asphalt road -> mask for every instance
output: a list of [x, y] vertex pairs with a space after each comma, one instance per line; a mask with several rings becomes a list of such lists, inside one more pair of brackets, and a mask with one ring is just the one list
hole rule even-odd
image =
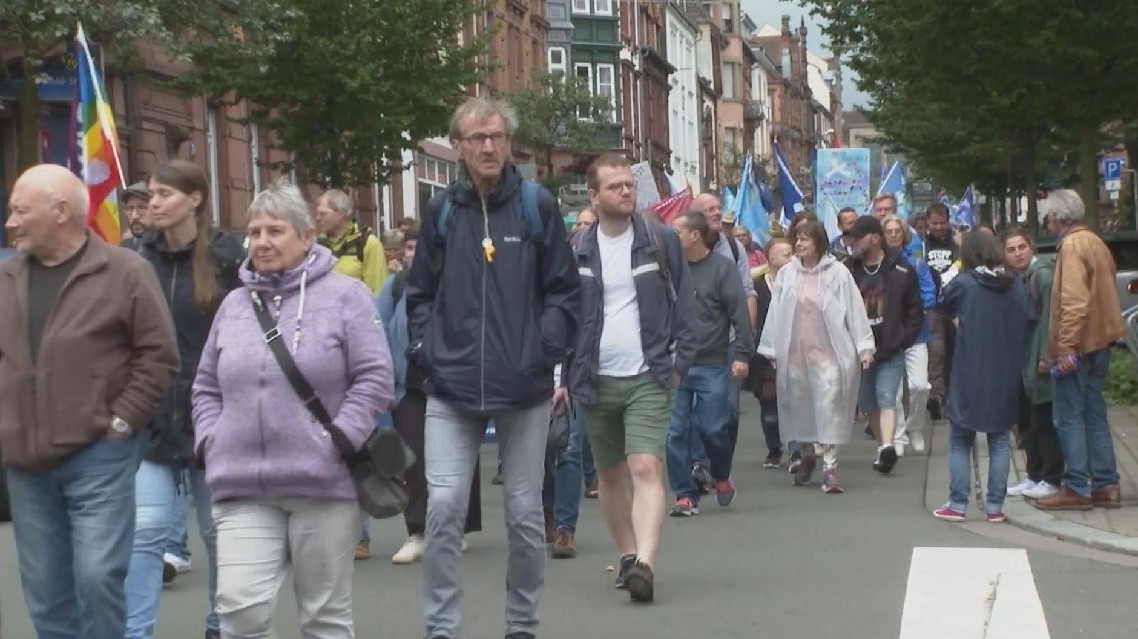
[[[786, 637], [861, 639], [926, 639], [937, 633], [912, 629], [939, 614], [951, 619], [981, 614], [967, 577], [982, 581], [984, 570], [994, 570], [984, 555], [943, 549], [1024, 549], [1034, 580], [1003, 586], [1017, 590], [988, 599], [987, 618], [1025, 620], [1037, 590], [1051, 638], [1138, 637], [1138, 606], [1132, 604], [1138, 561], [1039, 538], [1009, 526], [983, 523], [949, 524], [932, 519], [926, 508], [926, 458], [903, 457], [892, 476], [882, 478], [871, 471], [872, 444], [858, 433], [842, 451], [840, 472], [846, 494], [828, 496], [815, 487], [792, 487], [787, 472], [761, 469], [763, 450], [756, 407], [744, 397], [744, 423], [735, 475], [740, 491], [735, 506], [721, 510], [708, 500], [703, 514], [688, 520], [667, 519], [658, 563], [656, 603], [640, 607], [611, 587], [613, 574], [605, 570], [617, 560], [594, 499], [583, 501], [576, 559], [550, 561], [539, 632], [541, 639], [605, 638]], [[360, 639], [415, 639], [423, 636], [419, 610], [420, 568], [393, 566], [388, 560], [405, 539], [401, 520], [375, 522], [372, 560], [357, 563], [355, 611]], [[505, 535], [502, 524], [501, 494], [486, 475], [483, 493], [485, 532], [473, 536], [464, 564], [465, 604], [464, 639], [502, 638]], [[163, 594], [158, 639], [200, 639], [205, 601], [205, 574], [198, 562], [204, 555], [192, 531], [195, 571], [181, 577]], [[23, 604], [10, 528], [0, 525], [0, 604], [3, 639], [33, 639]], [[985, 620], [987, 630], [943, 630], [942, 635], [956, 639], [1047, 638], [1016, 620], [1011, 631]], [[300, 639], [288, 581], [279, 600], [278, 625], [280, 639]], [[921, 548], [925, 562], [909, 571], [915, 548]], [[494, 449], [486, 447], [483, 468], [492, 468]], [[945, 478], [931, 477], [929, 486], [943, 485]]]

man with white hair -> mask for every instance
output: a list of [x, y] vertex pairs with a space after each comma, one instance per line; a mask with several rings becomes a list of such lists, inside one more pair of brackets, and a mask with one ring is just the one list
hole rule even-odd
[[1105, 401], [1102, 392], [1109, 365], [1111, 345], [1125, 336], [1115, 284], [1116, 266], [1109, 249], [1099, 237], [1086, 226], [1084, 203], [1077, 192], [1065, 189], [1051, 193], [1045, 201], [1050, 217], [1051, 230], [1059, 239], [1052, 287], [1046, 360], [1039, 364], [1040, 375], [1055, 367], [1058, 375], [1052, 374], [1054, 424], [1066, 466], [1059, 493], [1035, 503], [1041, 510], [1088, 510], [1094, 507], [1116, 508], [1120, 506], [1119, 478]]
[[29, 169], [15, 181], [5, 228], [20, 253], [0, 266], [0, 271], [0, 360], [0, 449], [5, 467], [23, 591], [37, 636], [58, 639], [121, 639], [126, 631], [124, 582], [130, 561], [135, 523], [135, 476], [148, 437], [144, 429], [165, 396], [178, 362], [171, 317], [151, 265], [131, 250], [106, 245], [84, 227], [89, 204], [86, 186], [65, 167], [44, 164]]

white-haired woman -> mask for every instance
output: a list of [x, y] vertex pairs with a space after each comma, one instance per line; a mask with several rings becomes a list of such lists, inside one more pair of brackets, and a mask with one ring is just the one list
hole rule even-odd
[[378, 413], [389, 408], [393, 399], [392, 363], [388, 345], [366, 286], [334, 271], [335, 260], [327, 248], [316, 245], [306, 202], [295, 187], [280, 186], [259, 194], [248, 211], [249, 257], [240, 270], [243, 287], [229, 294], [220, 306], [201, 359], [193, 395], [196, 458], [205, 465], [218, 536], [218, 609], [222, 636], [246, 639], [274, 637], [273, 620], [277, 592], [291, 564], [303, 637], [326, 639], [354, 638], [351, 602], [354, 554], [360, 517], [355, 488], [332, 437], [300, 400], [264, 338], [254, 305], [267, 306], [292, 359], [332, 418], [332, 422], [358, 450], [374, 430]]

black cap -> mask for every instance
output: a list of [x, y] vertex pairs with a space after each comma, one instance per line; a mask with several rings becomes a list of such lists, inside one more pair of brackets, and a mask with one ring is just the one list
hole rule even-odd
[[871, 215], [864, 215], [859, 217], [847, 235], [855, 239], [859, 239], [871, 234], [876, 234], [883, 237], [883, 229], [879, 220]]

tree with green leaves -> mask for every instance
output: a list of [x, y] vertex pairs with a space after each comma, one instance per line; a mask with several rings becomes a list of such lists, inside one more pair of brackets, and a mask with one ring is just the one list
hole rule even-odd
[[224, 47], [191, 47], [189, 58], [195, 63], [193, 70], [178, 79], [180, 87], [228, 103], [248, 102], [252, 111], [247, 121], [257, 125], [279, 149], [289, 152], [291, 160], [268, 165], [276, 170], [298, 169], [305, 180], [328, 187], [349, 187], [383, 182], [405, 168], [393, 163], [401, 150], [421, 139], [446, 133], [452, 110], [467, 97], [463, 89], [484, 80], [486, 69], [478, 57], [485, 52], [488, 34], [462, 40], [460, 34], [473, 17], [482, 13], [484, 3], [465, 0], [416, 0], [412, 2], [360, 2], [356, 0], [280, 0], [290, 9], [278, 33], [249, 33], [270, 50], [269, 55], [250, 56], [247, 44]]
[[544, 170], [544, 179], [552, 184], [554, 180], [553, 156], [556, 151], [566, 151], [576, 155], [599, 150], [605, 144], [600, 126], [610, 122], [613, 103], [611, 98], [604, 96], [594, 96], [587, 82], [583, 79], [541, 69], [533, 72], [530, 86], [509, 95], [508, 99], [517, 111], [519, 122], [515, 140], [522, 146], [534, 152]]
[[1096, 3], [1053, 0], [992, 0], [964, 5], [928, 0], [799, 0], [827, 23], [823, 30], [847, 58], [848, 66], [859, 75], [859, 86], [871, 97], [870, 119], [894, 147], [948, 184], [1005, 182], [1013, 193], [1026, 193], [1029, 201], [1029, 221], [1037, 220], [1034, 197], [1041, 169], [1069, 156], [1093, 225], [1097, 214], [1097, 157], [1099, 150], [1114, 143], [1109, 134], [1112, 123], [1135, 121], [1134, 105], [1138, 100], [1138, 41], [1132, 35], [1138, 27], [1138, 13], [1124, 3]]
[[[267, 51], [257, 44], [269, 41], [240, 37], [239, 33], [274, 33], [289, 11], [276, 0], [200, 0], [190, 3], [179, 0], [116, 0], [112, 2], [91, 2], [87, 0], [4, 0], [0, 5], [0, 50], [15, 51], [18, 58], [12, 65], [0, 64], [0, 81], [9, 82], [16, 78], [36, 78], [47, 59], [62, 55], [75, 38], [78, 24], [82, 22], [89, 42], [100, 50], [109, 64], [128, 73], [141, 65], [136, 44], [139, 40], [150, 41], [175, 58], [185, 58], [189, 47], [205, 49], [241, 46], [248, 57], [255, 58]], [[17, 164], [21, 170], [35, 164], [39, 157], [39, 122], [41, 107], [35, 82], [22, 82], [16, 101], [17, 125]]]

